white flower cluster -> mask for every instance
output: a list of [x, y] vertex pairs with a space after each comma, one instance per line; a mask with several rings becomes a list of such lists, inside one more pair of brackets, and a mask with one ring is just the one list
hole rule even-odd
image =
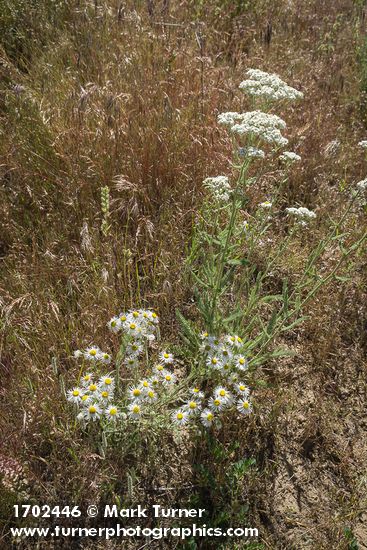
[[231, 188], [228, 177], [224, 176], [217, 176], [215, 177], [209, 177], [204, 180], [203, 184], [211, 193], [215, 199], [219, 202], [226, 202], [229, 200], [232, 189]]
[[115, 421], [122, 416], [117, 406], [113, 404], [114, 397], [115, 383], [114, 378], [110, 375], [102, 376], [98, 381], [94, 381], [93, 373], [88, 373], [83, 376], [79, 387], [75, 387], [67, 392], [67, 399], [81, 409], [76, 418], [81, 421], [95, 421], [103, 417], [111, 421]]
[[309, 221], [316, 218], [316, 214], [312, 211], [308, 209], [305, 207], [293, 208], [295, 207], [289, 207], [291, 208], [286, 208], [286, 212], [290, 215], [295, 217], [300, 224], [301, 225], [306, 226]]
[[230, 126], [231, 131], [240, 135], [250, 135], [255, 136], [272, 145], [285, 146], [289, 141], [281, 134], [281, 130], [286, 128], [286, 122], [276, 115], [256, 110], [247, 112], [240, 115], [239, 122]]
[[301, 156], [293, 152], [286, 151], [278, 158], [282, 161], [290, 163], [301, 161]]
[[242, 156], [252, 158], [265, 158], [265, 153], [264, 151], [260, 149], [255, 147], [250, 146], [248, 147], [241, 147], [239, 150], [239, 155]]
[[121, 333], [125, 335], [129, 338], [129, 342], [126, 348], [125, 359], [126, 366], [133, 368], [137, 366], [139, 358], [144, 351], [146, 344], [155, 340], [158, 329], [159, 319], [157, 314], [150, 310], [139, 309], [121, 313], [117, 316], [110, 319], [108, 326], [113, 333]]
[[241, 90], [251, 96], [262, 97], [266, 98], [268, 100], [295, 100], [303, 98], [303, 93], [285, 83], [278, 75], [269, 73], [256, 69], [250, 69], [245, 73], [248, 75], [248, 79], [244, 80], [239, 86]]
[[149, 411], [148, 407], [155, 403], [167, 390], [170, 391], [174, 386], [177, 380], [176, 375], [167, 367], [172, 367], [174, 360], [173, 355], [166, 351], [160, 352], [160, 363], [156, 364], [150, 377], [142, 379], [135, 385], [128, 387], [128, 415], [131, 419], [136, 420], [140, 419], [145, 412]]
[[76, 350], [73, 357], [78, 358], [82, 357], [87, 360], [95, 363], [100, 362], [108, 365], [111, 361], [111, 356], [107, 353], [101, 350], [96, 346], [92, 346], [84, 350]]
[[235, 408], [242, 414], [246, 415], [252, 412], [252, 405], [249, 399], [250, 391], [247, 385], [239, 379], [239, 375], [243, 376], [248, 367], [248, 362], [242, 351], [243, 342], [240, 337], [231, 335], [218, 338], [211, 336], [204, 332], [201, 336], [201, 351], [204, 352], [206, 364], [210, 371], [211, 375], [215, 374], [220, 377], [220, 383], [204, 405], [204, 393], [198, 388], [191, 388], [189, 399], [177, 410], [172, 413], [172, 420], [177, 425], [185, 425], [191, 420], [199, 419], [206, 428], [215, 424], [220, 424], [219, 413]]
[[356, 184], [357, 190], [363, 193], [367, 191], [367, 178], [363, 180], [362, 180]]
[[367, 149], [367, 140], [363, 140], [358, 143], [358, 144], [361, 148], [366, 149]]

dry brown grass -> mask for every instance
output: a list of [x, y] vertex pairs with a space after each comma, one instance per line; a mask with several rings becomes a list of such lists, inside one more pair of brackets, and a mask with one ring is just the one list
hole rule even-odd
[[[289, 251], [278, 267], [278, 279], [297, 275], [304, 251], [324, 233], [330, 215], [335, 217], [344, 204], [339, 189], [365, 177], [365, 164], [355, 144], [365, 136], [360, 109], [359, 70], [356, 52], [364, 31], [364, 12], [355, 1], [288, 1], [224, 2], [69, 2], [67, 11], [48, 22], [42, 45], [35, 21], [29, 21], [35, 35], [16, 49], [1, 49], [1, 166], [0, 207], [2, 227], [0, 277], [3, 313], [1, 325], [1, 412], [2, 454], [17, 458], [27, 471], [34, 496], [50, 503], [107, 501], [117, 494], [126, 494], [126, 470], [135, 469], [139, 479], [135, 502], [153, 499], [156, 485], [177, 487], [161, 495], [162, 502], [178, 504], [189, 497], [182, 480], [196, 479], [191, 467], [197, 451], [184, 457], [173, 441], [160, 442], [160, 454], [152, 455], [150, 467], [144, 466], [145, 443], [140, 455], [118, 460], [111, 450], [104, 460], [71, 424], [67, 407], [60, 396], [59, 376], [72, 381], [77, 371], [70, 352], [90, 342], [105, 343], [105, 321], [117, 310], [140, 304], [156, 307], [162, 316], [164, 337], [178, 340], [174, 311], [176, 306], [192, 313], [191, 290], [185, 283], [182, 264], [196, 209], [200, 206], [202, 178], [228, 169], [231, 144], [216, 123], [216, 113], [242, 107], [236, 88], [247, 66], [277, 72], [305, 92], [305, 102], [284, 112], [291, 132], [291, 144], [304, 160], [301, 168], [295, 171], [284, 195], [284, 204], [298, 203], [318, 210], [318, 229]], [[270, 386], [257, 394], [258, 411], [245, 433], [223, 434], [223, 446], [233, 436], [241, 442], [238, 450], [217, 465], [216, 474], [219, 480], [232, 460], [255, 455], [259, 467], [242, 495], [250, 502], [249, 523], [259, 528], [263, 548], [349, 548], [343, 529], [350, 527], [362, 550], [367, 547], [365, 486], [366, 430], [365, 408], [366, 394], [366, 257], [361, 253], [350, 267], [350, 281], [335, 281], [308, 306], [309, 320], [284, 342], [297, 353], [297, 357], [266, 365], [260, 374]], [[101, 235], [100, 187], [106, 185], [111, 189], [111, 236]], [[9, 510], [4, 498], [2, 526], [5, 546]], [[349, 238], [359, 234], [362, 214], [348, 228]], [[333, 153], [329, 143], [338, 138], [339, 150]], [[325, 269], [333, 265], [333, 257], [324, 256]], [[110, 350], [116, 352], [117, 342], [110, 337]], [[265, 193], [270, 180], [264, 178], [262, 189]], [[260, 198], [259, 188], [251, 200]]]

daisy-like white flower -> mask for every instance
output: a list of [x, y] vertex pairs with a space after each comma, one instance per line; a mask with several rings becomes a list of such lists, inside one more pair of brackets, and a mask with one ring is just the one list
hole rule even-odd
[[115, 382], [114, 383], [114, 379], [111, 375], [107, 375], [100, 378], [99, 383], [100, 389], [103, 390], [105, 389], [109, 391], [113, 391]]
[[97, 398], [99, 402], [102, 406], [104, 406], [110, 401], [113, 399], [113, 392], [111, 392], [105, 389], [102, 390], [97, 393]]
[[200, 338], [201, 340], [205, 340], [209, 338], [209, 333], [205, 331], [200, 334]]
[[81, 401], [83, 395], [83, 391], [80, 388], [76, 387], [67, 392], [67, 400], [75, 404], [79, 404]]
[[114, 333], [118, 333], [121, 329], [121, 321], [119, 317], [115, 316], [110, 319], [107, 324], [108, 328]]
[[228, 404], [232, 401], [232, 397], [230, 393], [225, 387], [221, 386], [218, 386], [214, 391], [214, 396], [224, 401]]
[[168, 386], [169, 386], [173, 385], [176, 381], [176, 377], [174, 374], [167, 371], [161, 372], [163, 385]]
[[231, 371], [232, 367], [232, 364], [228, 362], [224, 362], [226, 363], [223, 363], [222, 370], [224, 373], [228, 375]]
[[220, 411], [224, 408], [226, 407], [227, 403], [222, 399], [218, 397], [214, 396], [209, 399], [208, 404], [209, 409], [213, 410], [214, 411]]
[[245, 220], [244, 222], [243, 220], [242, 227], [244, 232], [247, 233], [250, 227], [249, 222]]
[[86, 406], [92, 401], [92, 397], [88, 394], [86, 393], [81, 396], [81, 405]]
[[208, 357], [206, 361], [206, 365], [209, 367], [220, 370], [223, 366], [223, 362], [220, 358], [219, 356], [211, 356], [213, 357]]
[[88, 391], [91, 395], [97, 394], [98, 390], [99, 390], [99, 386], [93, 382], [86, 387]]
[[80, 350], [75, 350], [73, 354], [74, 358], [78, 359], [79, 358], [84, 356], [84, 353]]
[[219, 350], [221, 357], [223, 360], [224, 361], [230, 361], [233, 355], [232, 351], [226, 347], [224, 346], [222, 346]]
[[149, 380], [148, 379], [151, 388], [156, 388], [160, 385], [162, 381], [160, 377], [154, 375], [150, 377]]
[[148, 402], [153, 402], [157, 400], [157, 395], [153, 388], [149, 388], [143, 395], [145, 400]]
[[237, 393], [245, 398], [246, 398], [249, 396], [250, 392], [250, 390], [248, 386], [242, 382], [236, 382], [234, 385], [234, 386], [236, 393]]
[[137, 401], [137, 400], [141, 400], [143, 397], [143, 389], [137, 386], [132, 386], [128, 388], [128, 395], [130, 399]]
[[139, 363], [138, 358], [137, 356], [128, 356], [124, 359], [124, 363], [128, 368], [132, 369], [137, 367]]
[[195, 399], [200, 400], [204, 398], [204, 394], [199, 388], [195, 387], [189, 390], [189, 392]]
[[183, 409], [187, 411], [190, 414], [197, 414], [200, 410], [200, 403], [197, 401], [193, 399], [184, 404]]
[[136, 402], [131, 403], [128, 408], [128, 414], [130, 418], [134, 419], [138, 419], [141, 417], [142, 413], [142, 409], [140, 403]]
[[170, 364], [174, 362], [173, 354], [166, 352], [168, 351], [164, 351], [159, 354], [159, 359], [162, 363], [166, 364]]
[[82, 409], [82, 411], [78, 414], [77, 418], [80, 420], [93, 421], [95, 421], [99, 419], [102, 413], [101, 409], [97, 403], [94, 403], [89, 405]]
[[106, 364], [110, 364], [111, 362], [111, 357], [108, 353], [104, 352], [102, 352], [100, 358], [102, 362]]
[[139, 382], [139, 387], [143, 392], [147, 392], [150, 388], [150, 381], [148, 379], [144, 379]]
[[161, 363], [154, 365], [154, 371], [158, 374], [160, 374], [165, 371], [165, 366]]
[[123, 312], [119, 314], [119, 317], [118, 315], [121, 324], [125, 323], [127, 320], [127, 314], [124, 312]]
[[225, 337], [225, 342], [232, 347], [238, 348], [242, 346], [243, 344], [243, 339], [236, 335], [229, 335]]
[[248, 366], [248, 362], [246, 358], [244, 356], [240, 355], [237, 358], [236, 356], [235, 364], [236, 368], [243, 371], [247, 370]]
[[139, 319], [140, 315], [141, 317], [141, 312], [136, 310], [132, 310], [134, 311], [131, 311], [129, 315], [134, 319]]
[[206, 427], [208, 427], [212, 426], [215, 420], [215, 416], [213, 411], [210, 409], [206, 408], [201, 412], [200, 416], [202, 424]]
[[117, 421], [120, 416], [120, 414], [118, 409], [115, 405], [111, 405], [105, 410], [105, 414], [108, 419], [112, 421]]
[[244, 398], [237, 402], [237, 409], [241, 414], [246, 415], [250, 414], [252, 411], [252, 405], [248, 399]]
[[268, 201], [265, 201], [259, 204], [259, 207], [263, 209], [271, 209], [272, 207], [272, 202], [267, 200]]
[[189, 418], [189, 415], [187, 411], [183, 409], [179, 409], [173, 413], [172, 416], [172, 420], [175, 425], [180, 426], [184, 425], [188, 422]]
[[136, 339], [140, 338], [141, 337], [142, 329], [138, 321], [133, 320], [133, 321], [126, 320], [123, 324], [124, 329], [127, 334], [132, 337]]
[[136, 357], [141, 354], [143, 350], [143, 346], [139, 343], [137, 341], [133, 341], [127, 346], [125, 352], [127, 356], [132, 357]]
[[87, 360], [93, 361], [97, 361], [101, 359], [101, 350], [97, 347], [93, 346], [89, 348], [88, 347], [85, 351], [84, 356]]

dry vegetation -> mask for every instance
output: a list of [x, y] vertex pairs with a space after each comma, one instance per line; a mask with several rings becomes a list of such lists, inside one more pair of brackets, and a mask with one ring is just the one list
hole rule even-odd
[[[91, 342], [102, 346], [106, 339], [105, 323], [116, 311], [136, 305], [156, 307], [162, 319], [163, 336], [181, 346], [175, 315], [176, 306], [195, 320], [195, 307], [182, 265], [195, 214], [202, 200], [202, 178], [228, 170], [231, 146], [228, 136], [216, 125], [217, 112], [240, 109], [237, 86], [248, 66], [276, 72], [305, 93], [303, 104], [287, 108], [291, 142], [304, 161], [295, 169], [283, 197], [284, 204], [301, 204], [317, 211], [318, 225], [282, 257], [270, 283], [276, 292], [283, 278], [296, 277], [305, 254], [343, 207], [342, 191], [366, 176], [366, 163], [357, 143], [366, 137], [364, 84], [367, 61], [364, 33], [364, 2], [350, 0], [162, 1], [43, 1], [0, 0], [1, 147], [0, 186], [1, 241], [0, 282], [2, 305], [0, 391], [1, 462], [6, 479], [9, 469], [18, 472], [18, 482], [0, 487], [0, 546], [7, 549], [11, 510], [23, 477], [29, 480], [29, 493], [40, 502], [57, 503], [111, 502], [117, 494], [126, 502], [199, 503], [211, 510], [212, 524], [240, 524], [245, 504], [247, 524], [260, 529], [258, 549], [367, 549], [366, 290], [366, 257], [362, 250], [307, 306], [308, 320], [285, 338], [284, 344], [297, 353], [294, 357], [266, 363], [257, 376], [265, 382], [256, 394], [256, 410], [246, 427], [223, 432], [214, 462], [205, 446], [183, 448], [173, 440], [143, 441], [139, 452], [120, 457], [112, 448], [104, 459], [70, 422], [70, 412], [59, 387], [61, 378], [69, 385], [78, 373], [71, 351]], [[231, 465], [244, 457], [257, 460], [234, 493], [227, 484]], [[110, 235], [101, 233], [100, 187], [109, 186], [111, 195]], [[253, 204], [263, 199], [267, 186], [277, 175], [277, 163], [251, 195]], [[345, 228], [349, 240], [357, 239], [366, 218], [361, 210]], [[332, 246], [323, 256], [321, 270], [330, 270], [338, 259]], [[73, 548], [114, 548], [103, 544], [74, 541], [67, 544]], [[210, 483], [196, 466], [201, 464], [210, 469]], [[259, 266], [267, 253], [266, 245], [258, 254]], [[117, 351], [117, 341], [110, 337], [110, 351]], [[273, 239], [280, 238], [281, 229], [274, 227]], [[198, 548], [212, 548], [208, 543], [197, 541]], [[151, 548], [166, 548], [158, 541]]]

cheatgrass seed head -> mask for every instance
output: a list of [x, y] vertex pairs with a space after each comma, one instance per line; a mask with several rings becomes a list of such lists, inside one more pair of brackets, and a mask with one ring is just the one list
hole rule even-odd
[[82, 399], [83, 393], [84, 393], [82, 389], [78, 387], [74, 387], [73, 389], [68, 391], [67, 394], [67, 400], [75, 404], [80, 404]]
[[182, 408], [173, 412], [171, 418], [172, 418], [172, 422], [177, 426], [182, 426], [186, 424], [189, 420], [189, 413], [185, 410]]
[[250, 401], [246, 398], [242, 399], [242, 397], [237, 403], [237, 409], [241, 414], [245, 415], [249, 415], [252, 411], [252, 405]]
[[200, 417], [201, 421], [204, 426], [208, 428], [212, 426], [215, 421], [215, 414], [212, 409], [206, 408], [201, 412]]

